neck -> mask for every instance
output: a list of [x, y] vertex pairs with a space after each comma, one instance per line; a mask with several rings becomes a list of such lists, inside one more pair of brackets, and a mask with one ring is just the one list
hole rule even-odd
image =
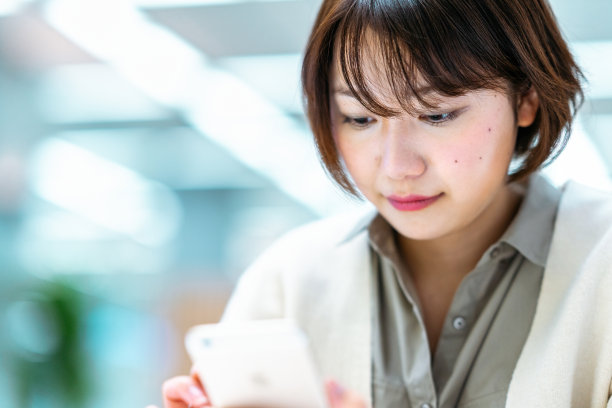
[[412, 240], [402, 236], [398, 236], [398, 245], [404, 261], [413, 278], [418, 280], [421, 276], [429, 279], [446, 278], [449, 274], [464, 276], [474, 268], [485, 251], [500, 238], [515, 216], [522, 200], [523, 194], [516, 186], [506, 185], [496, 196], [494, 200], [478, 218], [460, 231], [452, 233], [442, 237], [430, 240]]

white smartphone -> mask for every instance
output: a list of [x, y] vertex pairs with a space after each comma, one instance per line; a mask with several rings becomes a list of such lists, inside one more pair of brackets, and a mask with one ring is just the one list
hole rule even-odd
[[284, 319], [274, 319], [201, 325], [193, 327], [188, 332], [185, 340], [186, 348], [214, 407], [225, 407], [307, 408], [327, 408], [323, 382], [320, 379], [309, 349], [307, 337], [293, 321]]

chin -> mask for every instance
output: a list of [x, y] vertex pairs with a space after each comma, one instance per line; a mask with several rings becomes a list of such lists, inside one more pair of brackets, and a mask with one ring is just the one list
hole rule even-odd
[[414, 241], [427, 241], [434, 240], [440, 238], [444, 236], [444, 234], [435, 234], [431, 233], [433, 234], [416, 234], [409, 236], [404, 236], [407, 238]]
[[445, 235], [450, 231], [442, 231], [438, 229], [435, 229], [430, 226], [426, 228], [402, 227], [398, 228], [394, 226], [394, 228], [397, 232], [397, 233], [410, 240], [423, 241], [436, 239]]

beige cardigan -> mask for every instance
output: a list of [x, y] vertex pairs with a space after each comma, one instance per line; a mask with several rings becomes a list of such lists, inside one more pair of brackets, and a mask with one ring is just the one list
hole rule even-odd
[[[612, 407], [612, 202], [609, 195], [569, 182], [564, 188], [534, 321], [510, 383], [506, 406], [513, 408]], [[224, 320], [288, 317], [296, 320], [309, 336], [317, 365], [325, 378], [333, 378], [371, 401], [370, 263], [366, 229], [362, 228], [373, 216], [351, 214], [316, 222], [291, 232], [266, 251], [242, 277], [224, 314]]]

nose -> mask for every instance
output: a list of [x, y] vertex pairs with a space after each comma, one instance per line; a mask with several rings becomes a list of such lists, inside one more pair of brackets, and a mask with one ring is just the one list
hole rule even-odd
[[381, 167], [386, 176], [394, 180], [402, 180], [406, 178], [415, 178], [421, 176], [426, 170], [427, 166], [424, 158], [420, 151], [419, 144], [416, 135], [417, 129], [407, 125], [400, 119], [390, 119], [386, 125], [383, 133], [381, 151]]

